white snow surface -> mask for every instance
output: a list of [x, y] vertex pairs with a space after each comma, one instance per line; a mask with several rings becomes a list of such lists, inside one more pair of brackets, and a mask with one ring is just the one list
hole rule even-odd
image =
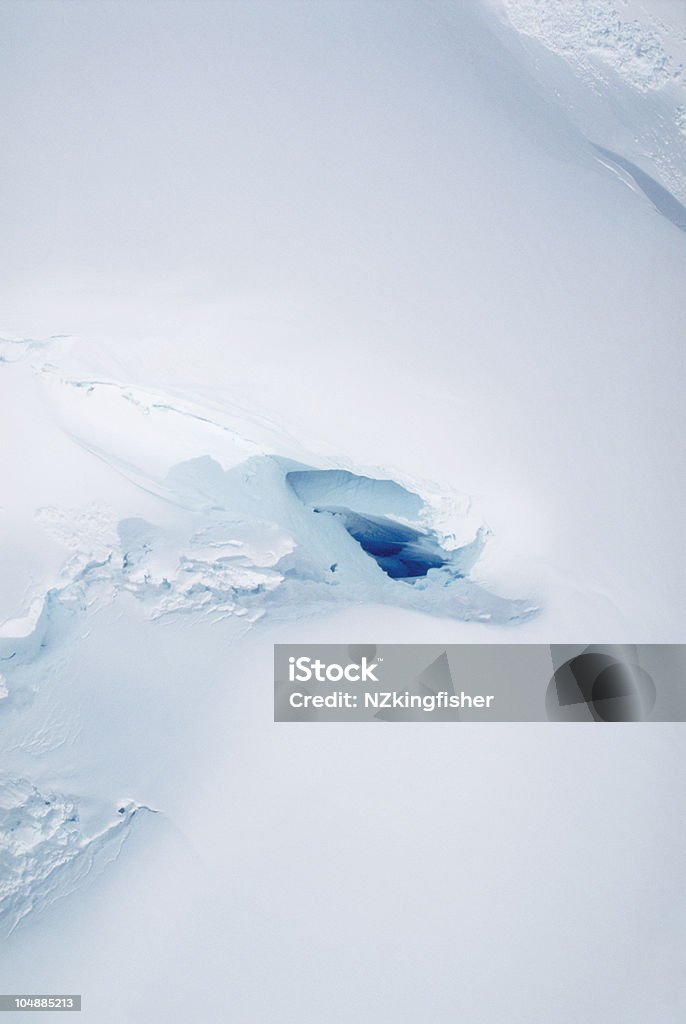
[[[686, 6], [679, 0], [491, 0], [494, 7], [521, 35], [521, 41], [528, 48], [535, 75], [544, 73], [552, 96], [563, 105], [570, 118], [595, 141], [622, 152], [623, 157], [633, 159], [648, 173], [653, 173], [682, 203], [686, 202]], [[539, 47], [544, 47], [570, 65], [574, 73], [567, 77], [559, 66], [547, 66]]]
[[[3, 85], [8, 95], [0, 291], [0, 990], [84, 993], [83, 1023], [384, 1021], [675, 1024], [683, 1019], [683, 727], [453, 726], [275, 725], [271, 719], [273, 642], [682, 642], [686, 587], [684, 526], [685, 165], [683, 20], [668, 2], [513, 0], [422, 3], [218, 4], [201, 2], [166, 5], [4, 4]], [[390, 578], [343, 527], [350, 510], [415, 530], [446, 563], [412, 582]]]

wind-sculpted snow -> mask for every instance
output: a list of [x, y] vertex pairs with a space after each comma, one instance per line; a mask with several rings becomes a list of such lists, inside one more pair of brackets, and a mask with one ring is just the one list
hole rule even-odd
[[[110, 549], [90, 558], [72, 555], [66, 563], [76, 571], [66, 584], [48, 590], [34, 631], [26, 637], [0, 639], [0, 653], [12, 666], [38, 656], [49, 640], [63, 634], [67, 617], [114, 600], [118, 593], [128, 592], [143, 604], [151, 620], [174, 613], [197, 612], [238, 616], [254, 622], [264, 614], [291, 617], [293, 601], [331, 604], [378, 600], [407, 607], [422, 608], [443, 616], [501, 622], [526, 618], [536, 611], [531, 601], [501, 599], [467, 578], [486, 544], [487, 530], [481, 527], [467, 544], [455, 546], [454, 537], [441, 537], [429, 527], [431, 509], [397, 483], [346, 474], [350, 482], [364, 482], [377, 488], [375, 506], [386, 493], [385, 517], [364, 515], [370, 502], [362, 500], [356, 510], [306, 504], [296, 496], [290, 480], [327, 474], [272, 455], [253, 457], [227, 471], [208, 456], [177, 464], [155, 487], [178, 512], [173, 527], [152, 523], [138, 516], [120, 520]], [[369, 543], [358, 535], [363, 526], [394, 531], [409, 552], [428, 560], [424, 571], [393, 572], [369, 555]], [[59, 520], [53, 508], [48, 518], [41, 509], [40, 522]], [[103, 515], [103, 537], [109, 535], [108, 516]], [[416, 578], [412, 587], [403, 586], [405, 576]], [[401, 514], [410, 508], [416, 513], [409, 519]]]
[[537, 38], [547, 47], [594, 76], [600, 73], [599, 64], [611, 68], [635, 88], [642, 91], [659, 89], [673, 82], [684, 83], [686, 78], [683, 66], [675, 62], [665, 47], [664, 35], [665, 27], [655, 18], [648, 26], [623, 14], [612, 0], [502, 0], [510, 20], [519, 31]]
[[651, 177], [630, 161], [615, 153], [595, 144], [594, 148], [599, 155], [600, 162], [614, 170], [627, 185], [634, 190], [639, 189], [646, 195], [657, 211], [664, 216], [682, 231], [686, 231], [686, 207], [681, 203], [666, 189]]
[[28, 913], [43, 908], [76, 888], [92, 874], [101, 870], [118, 855], [129, 833], [136, 815], [142, 810], [149, 811], [128, 800], [112, 811], [112, 822], [95, 834], [85, 831], [80, 821], [78, 801], [62, 794], [41, 792], [25, 778], [0, 777], [0, 929], [10, 933]]
[[65, 501], [18, 508], [15, 514], [29, 517], [35, 537], [45, 536], [62, 554], [58, 571], [32, 578], [14, 617], [0, 624], [0, 713], [7, 743], [0, 789], [1, 868], [0, 920], [7, 929], [89, 879], [93, 869], [115, 858], [141, 804], [127, 803], [93, 828], [80, 825], [79, 801], [114, 802], [117, 793], [91, 790], [83, 779], [72, 797], [44, 791], [37, 778], [49, 778], [63, 748], [71, 751], [80, 741], [81, 699], [61, 700], [60, 688], [65, 685], [63, 662], [104, 615], [129, 615], [132, 600], [142, 629], [161, 629], [163, 623], [228, 623], [234, 639], [266, 617], [275, 622], [309, 617], [350, 605], [374, 602], [446, 617], [504, 624], [524, 620], [537, 610], [531, 601], [501, 597], [472, 578], [489, 533], [474, 517], [464, 497], [440, 493], [438, 488], [328, 465], [274, 427], [237, 408], [205, 406], [196, 398], [137, 389], [112, 380], [69, 377], [47, 360], [60, 355], [56, 346], [33, 343], [11, 349], [33, 356], [2, 369], [15, 374], [18, 386], [37, 383], [46, 437], [37, 424], [33, 457], [40, 474], [58, 435], [62, 447], [59, 483]]
[[534, 76], [547, 75], [548, 92], [592, 143], [606, 142], [608, 149], [620, 154], [637, 170], [631, 174], [642, 190], [655, 192], [650, 183], [667, 190], [668, 195], [650, 196], [659, 210], [665, 201], [673, 212], [675, 202], [686, 203], [686, 41], [682, 5], [654, 3], [648, 0], [555, 0], [491, 0], [505, 13], [506, 21], [520, 35], [536, 41], [567, 64], [580, 88], [573, 86], [567, 76], [547, 64], [547, 71], [541, 71], [538, 49], [529, 45], [520, 54]]
[[[112, 381], [63, 379], [52, 366], [39, 367], [63, 429], [72, 442], [113, 469], [113, 495], [121, 475], [138, 491], [154, 498], [159, 521], [135, 514], [117, 519], [115, 509], [85, 500], [81, 508], [42, 507], [34, 512], [37, 522], [70, 550], [58, 583], [45, 596], [62, 605], [91, 600], [95, 592], [111, 596], [125, 590], [144, 602], [152, 618], [173, 612], [209, 611], [251, 616], [286, 613], [298, 585], [311, 595], [316, 586], [327, 603], [374, 600], [426, 609], [442, 615], [500, 621], [521, 619], [535, 611], [530, 601], [503, 601], [467, 579], [486, 542], [488, 531], [479, 525], [467, 545], [459, 545], [446, 526], [446, 510], [439, 491], [424, 498], [393, 480], [316, 467], [300, 461], [304, 449], [287, 445], [273, 428], [247, 421], [243, 411], [200, 409], [196, 402], [142, 391]], [[357, 514], [390, 517], [434, 549], [427, 573], [409, 573], [423, 580], [411, 590], [388, 579], [383, 570], [354, 541], [355, 527], [340, 529], [341, 512], [330, 518], [319, 513], [340, 504]], [[452, 530], [465, 531], [464, 501], [454, 500]], [[196, 456], [174, 461], [175, 451]]]

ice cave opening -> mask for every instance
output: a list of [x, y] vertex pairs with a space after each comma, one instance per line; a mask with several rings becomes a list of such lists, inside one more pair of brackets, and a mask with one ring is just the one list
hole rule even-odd
[[394, 579], [409, 580], [425, 576], [431, 568], [439, 568], [447, 563], [439, 545], [429, 535], [385, 517], [362, 515], [345, 508], [315, 508], [314, 512], [329, 514], [339, 518], [348, 533], [367, 554], [371, 556], [388, 576]]
[[433, 534], [405, 524], [391, 517], [396, 516], [406, 519], [416, 518], [422, 507], [422, 498], [391, 480], [379, 480], [354, 474], [341, 470], [306, 470], [287, 472], [287, 483], [300, 499], [316, 513], [331, 515], [339, 520], [347, 532], [390, 578], [410, 582], [426, 575], [431, 570], [446, 565], [449, 558]]

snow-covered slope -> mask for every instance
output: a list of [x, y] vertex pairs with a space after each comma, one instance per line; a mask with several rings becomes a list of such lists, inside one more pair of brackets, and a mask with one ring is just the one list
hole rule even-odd
[[463, 1], [431, 3], [6, 5], [7, 183], [1, 201], [9, 234], [0, 277], [0, 737], [0, 989], [83, 992], [85, 1021], [419, 1021], [680, 1021], [685, 1005], [674, 981], [684, 948], [675, 901], [683, 852], [678, 809], [683, 776], [679, 727], [571, 732], [563, 727], [395, 728], [273, 726], [271, 700], [273, 642], [680, 642], [685, 599], [683, 435], [686, 162], [679, 120], [681, 27], [655, 4]]
[[[683, 204], [686, 200], [686, 9], [682, 3], [669, 0], [516, 0], [491, 0], [494, 7], [521, 35], [519, 40], [533, 74], [545, 76], [547, 89], [571, 119], [592, 139], [620, 152], [625, 159], [635, 160], [644, 173], [652, 174]], [[542, 47], [562, 58], [562, 63], [545, 61]], [[564, 63], [570, 66], [574, 74], [565, 74]]]
[[[98, 833], [82, 828], [78, 796], [43, 795], [13, 767], [28, 772], [37, 759], [43, 772], [62, 766], [65, 745], [74, 769], [82, 762], [81, 709], [63, 673], [64, 649], [83, 640], [95, 615], [131, 615], [142, 630], [166, 627], [191, 636], [199, 620], [213, 624], [235, 642], [263, 616], [271, 623], [326, 614], [337, 608], [368, 602], [408, 608], [466, 621], [513, 623], [536, 615], [535, 602], [499, 597], [469, 578], [486, 542], [487, 529], [474, 526], [465, 501], [428, 491], [425, 498], [390, 479], [375, 479], [338, 468], [318, 468], [302, 461], [302, 447], [236, 409], [202, 407], [186, 398], [132, 388], [111, 380], [65, 377], [48, 357], [59, 360], [62, 338], [39, 344], [21, 344], [5, 343], [12, 357], [0, 372], [12, 377], [6, 392], [13, 395], [12, 426], [24, 440], [15, 450], [17, 479], [6, 488], [3, 512], [7, 540], [26, 547], [3, 578], [4, 596], [16, 613], [0, 625], [6, 799], [4, 870], [8, 880], [0, 905], [0, 917], [11, 930], [28, 913], [71, 891], [77, 878], [90, 872], [101, 845], [118, 853], [138, 805], [120, 801], [107, 785], [110, 812]], [[95, 677], [93, 700], [107, 699]], [[22, 484], [29, 464], [34, 484]]]

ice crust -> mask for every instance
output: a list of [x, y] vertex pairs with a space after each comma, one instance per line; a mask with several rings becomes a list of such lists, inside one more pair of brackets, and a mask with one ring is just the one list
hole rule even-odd
[[540, 40], [546, 46], [575, 64], [579, 69], [595, 76], [600, 76], [603, 65], [614, 70], [633, 87], [641, 91], [658, 90], [673, 82], [683, 85], [686, 81], [685, 67], [667, 51], [664, 39], [665, 27], [658, 18], [648, 16], [644, 9], [641, 21], [626, 11], [626, 5], [610, 0], [501, 0], [515, 28]]
[[[85, 448], [109, 471], [110, 502], [90, 502], [88, 484], [74, 477], [74, 494], [83, 494], [83, 504], [41, 506], [34, 511], [34, 522], [62, 547], [65, 556], [54, 584], [29, 595], [32, 612], [3, 623], [0, 633], [2, 675], [0, 717], [25, 714], [52, 673], [51, 665], [99, 612], [132, 598], [150, 624], [192, 616], [210, 621], [233, 620], [242, 634], [265, 615], [275, 621], [296, 619], [351, 604], [378, 602], [468, 621], [504, 623], [527, 620], [537, 609], [532, 601], [500, 597], [469, 577], [486, 544], [488, 530], [479, 525], [467, 543], [457, 544], [456, 536], [471, 528], [465, 502], [456, 502], [452, 522], [439, 492], [425, 499], [397, 481], [308, 464], [271, 450], [270, 432], [248, 426], [238, 410], [204, 410], [173, 395], [148, 393], [110, 381], [67, 378], [40, 359], [15, 369], [24, 385], [36, 377], [54, 413], [53, 428], [63, 432], [73, 455]], [[78, 796], [41, 795], [31, 780], [7, 771], [0, 784], [5, 809], [0, 827], [5, 884], [0, 901], [0, 924], [13, 929], [25, 916], [72, 890], [90, 875], [93, 865], [115, 857], [139, 807], [137, 803], [92, 835], [79, 827]], [[19, 744], [23, 755], [73, 743], [75, 727], [33, 724]], [[175, 440], [180, 435], [188, 444], [187, 424], [195, 446], [213, 451], [173, 463]], [[43, 353], [45, 347], [31, 342], [23, 351]], [[149, 513], [117, 516], [122, 508]], [[150, 518], [150, 495], [158, 516]], [[383, 535], [386, 555], [378, 548]], [[11, 628], [24, 623], [17, 636]], [[345, 509], [329, 505], [346, 501]]]
[[30, 913], [44, 909], [54, 901], [70, 893], [117, 858], [138, 813], [149, 810], [127, 800], [111, 810], [111, 822], [95, 834], [85, 831], [80, 821], [78, 799], [54, 792], [41, 792], [26, 779], [2, 775], [0, 779], [0, 929], [10, 933]]
[[[488, 0], [501, 10], [522, 39], [535, 42], [568, 64], [574, 74], [568, 79], [549, 66], [542, 72], [554, 86], [551, 93], [594, 144], [606, 139], [607, 148], [616, 152], [618, 161], [627, 160], [646, 178], [675, 197], [667, 204], [686, 203], [686, 27], [683, 5], [652, 0]], [[533, 73], [539, 74], [540, 55], [535, 49], [530, 62]], [[588, 118], [588, 95], [593, 96], [593, 116]]]

